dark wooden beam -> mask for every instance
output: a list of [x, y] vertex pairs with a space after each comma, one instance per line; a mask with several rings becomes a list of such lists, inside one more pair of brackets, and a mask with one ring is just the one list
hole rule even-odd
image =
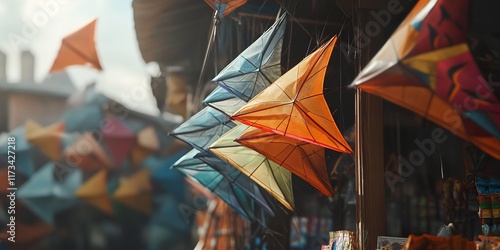
[[[371, 250], [376, 249], [377, 241], [377, 237], [386, 235], [387, 227], [386, 204], [385, 197], [384, 138], [383, 133], [384, 129], [384, 118], [383, 102], [381, 98], [364, 92], [358, 89], [356, 92], [355, 102], [356, 118], [355, 116], [356, 134], [355, 157], [356, 170], [355, 173], [356, 178], [357, 208], [357, 234], [358, 248], [361, 250]], [[387, 36], [383, 30], [375, 36], [369, 36], [369, 43], [364, 43], [360, 40], [357, 47], [359, 58], [359, 71], [363, 68], [387, 40]], [[361, 10], [358, 5], [358, 32], [363, 31], [366, 24], [373, 21], [373, 15], [370, 15], [370, 10]]]
[[383, 104], [381, 99], [375, 96], [357, 90], [356, 95], [356, 144], [355, 149], [357, 208], [357, 233], [358, 245], [360, 250], [371, 250], [376, 249], [377, 236], [386, 234], [387, 225], [386, 214], [384, 172], [384, 153], [383, 130]]

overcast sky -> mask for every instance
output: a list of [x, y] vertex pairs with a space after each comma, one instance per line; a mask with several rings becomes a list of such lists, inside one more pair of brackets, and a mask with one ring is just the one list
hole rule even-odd
[[[150, 92], [147, 68], [150, 72], [152, 67], [147, 67], [141, 57], [139, 52], [134, 29], [133, 14], [131, 4], [132, 0], [0, 0], [0, 49], [8, 55], [7, 70], [9, 81], [16, 82], [20, 79], [19, 58], [20, 52], [24, 49], [29, 49], [34, 53], [36, 62], [35, 69], [35, 77], [37, 81], [41, 81], [48, 76], [48, 72], [57, 53], [63, 37], [86, 24], [97, 17], [96, 36], [96, 44], [101, 63], [104, 70], [100, 72], [76, 66], [69, 68], [68, 70], [77, 88], [82, 88], [87, 84], [93, 81], [97, 81], [97, 88], [109, 96], [125, 104], [131, 108], [151, 114], [156, 114], [155, 102]], [[44, 3], [53, 3], [44, 6]]]

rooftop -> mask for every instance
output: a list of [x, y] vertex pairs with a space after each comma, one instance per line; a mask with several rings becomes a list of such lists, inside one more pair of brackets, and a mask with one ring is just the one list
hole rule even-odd
[[[14, 83], [8, 82], [4, 70], [2, 71], [4, 75], [0, 76], [0, 92], [11, 93], [21, 93], [25, 94], [49, 96], [53, 97], [66, 98], [76, 91], [76, 89], [71, 78], [68, 73], [64, 71], [53, 74], [51, 74], [40, 83], [36, 83], [33, 78], [34, 72], [34, 56], [28, 51], [23, 51], [23, 55], [21, 59], [21, 81]], [[0, 60], [0, 68], [5, 70], [6, 64], [5, 54], [0, 52], [4, 60]]]

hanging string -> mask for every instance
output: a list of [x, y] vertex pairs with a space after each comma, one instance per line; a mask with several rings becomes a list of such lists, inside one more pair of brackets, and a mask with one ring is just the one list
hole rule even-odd
[[[193, 98], [192, 103], [193, 101], [196, 105], [201, 102], [200, 98], [202, 91], [203, 86], [204, 74], [206, 69], [206, 65], [213, 46], [215, 42], [218, 22], [219, 22], [218, 15], [218, 10], [215, 10], [214, 12], [212, 21], [210, 27], [210, 31], [208, 43], [205, 53], [201, 70], [196, 87]], [[187, 118], [188, 117], [190, 117], [193, 111], [194, 110], [188, 110]]]
[[301, 29], [311, 38], [314, 39], [315, 37], [310, 33], [309, 32], [301, 23], [298, 19], [294, 17], [294, 13], [292, 13], [283, 5], [281, 5], [283, 9], [290, 17], [294, 22], [298, 24]]
[[442, 160], [442, 156], [439, 148], [438, 146], [440, 161], [440, 167], [441, 173], [441, 177], [444, 181], [444, 168]]
[[[402, 155], [401, 148], [401, 133], [399, 108], [396, 112], [396, 140], [397, 154], [398, 156]], [[402, 169], [402, 165], [398, 158], [398, 173], [399, 171], [399, 174]]]

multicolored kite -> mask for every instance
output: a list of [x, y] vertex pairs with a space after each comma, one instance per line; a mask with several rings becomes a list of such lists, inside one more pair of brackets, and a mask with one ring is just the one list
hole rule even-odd
[[466, 0], [458, 2], [450, 0], [421, 0], [402, 23], [389, 40], [355, 79], [352, 85], [369, 93], [377, 95], [387, 100], [410, 110], [449, 130], [453, 133], [474, 144], [490, 155], [500, 159], [500, 103], [483, 77], [473, 57], [467, 44], [467, 17], [470, 3]]

